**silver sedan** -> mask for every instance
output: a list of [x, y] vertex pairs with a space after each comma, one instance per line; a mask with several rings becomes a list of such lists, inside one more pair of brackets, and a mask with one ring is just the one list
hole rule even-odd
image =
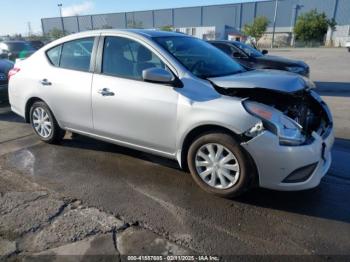
[[334, 141], [332, 116], [327, 106], [313, 90], [314, 84], [309, 80], [292, 73], [269, 70], [247, 71], [219, 49], [201, 40], [181, 34], [146, 30], [101, 30], [70, 35], [49, 44], [24, 61], [20, 61], [10, 72], [9, 96], [12, 110], [30, 123], [38, 136], [47, 143], [58, 143], [64, 136], [66, 130], [124, 146], [178, 160], [180, 166], [190, 170], [193, 178], [201, 188], [211, 193], [225, 197], [237, 196], [253, 186], [279, 190], [301, 190], [317, 186], [330, 167], [332, 146]]

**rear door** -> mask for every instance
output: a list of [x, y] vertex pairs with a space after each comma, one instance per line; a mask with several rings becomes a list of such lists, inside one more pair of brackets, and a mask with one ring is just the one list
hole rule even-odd
[[41, 86], [41, 92], [45, 94], [46, 100], [60, 124], [65, 127], [89, 132], [92, 130], [91, 107], [91, 87], [93, 74], [92, 71], [93, 52], [95, 41], [95, 37], [88, 37], [70, 41], [55, 47], [47, 51], [47, 56], [50, 61], [51, 65], [42, 75], [40, 80]]

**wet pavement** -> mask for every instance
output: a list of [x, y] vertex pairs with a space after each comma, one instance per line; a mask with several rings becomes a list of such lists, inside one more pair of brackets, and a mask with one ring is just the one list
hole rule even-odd
[[[174, 242], [201, 254], [328, 254], [350, 254], [350, 118], [348, 112], [349, 94], [340, 93], [324, 93], [324, 99], [330, 104], [335, 120], [337, 138], [333, 151], [333, 163], [329, 172], [317, 189], [299, 192], [282, 192], [260, 189], [256, 189], [235, 200], [222, 199], [208, 194], [199, 189], [192, 180], [189, 174], [179, 169], [177, 163], [173, 161], [80, 136], [67, 135], [63, 143], [57, 146], [47, 145], [38, 141], [25, 124], [15, 115], [4, 110], [0, 114], [0, 164], [3, 168], [21, 173], [35, 182], [69, 197], [82, 200], [85, 204], [112, 214], [126, 222], [142, 226]], [[8, 136], [1, 140], [2, 134], [5, 127], [18, 139]]]
[[[350, 143], [346, 140], [337, 140], [333, 154], [335, 158], [331, 170], [317, 189], [301, 192], [281, 192], [259, 189], [252, 191], [238, 199], [232, 200], [218, 198], [201, 191], [194, 183], [189, 174], [180, 170], [175, 162], [80, 136], [71, 138], [68, 134], [62, 145], [54, 146], [41, 143], [27, 146], [1, 157], [1, 165], [10, 170], [22, 173], [38, 183], [70, 197], [83, 200], [86, 205], [95, 207], [112, 213], [126, 222], [139, 224], [182, 245], [200, 253], [221, 254], [350, 254], [350, 248], [350, 172], [346, 161], [350, 154]], [[24, 129], [20, 122], [18, 128]], [[14, 144], [14, 140], [6, 143]]]

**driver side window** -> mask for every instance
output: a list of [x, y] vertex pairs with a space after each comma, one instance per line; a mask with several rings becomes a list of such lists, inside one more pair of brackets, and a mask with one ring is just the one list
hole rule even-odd
[[103, 60], [102, 65], [102, 73], [104, 74], [133, 79], [138, 80], [142, 80], [142, 74], [143, 70], [156, 67], [165, 69], [166, 67], [164, 63], [152, 52], [147, 48], [141, 44], [133, 40], [125, 38], [119, 37], [106, 37], [104, 44]]

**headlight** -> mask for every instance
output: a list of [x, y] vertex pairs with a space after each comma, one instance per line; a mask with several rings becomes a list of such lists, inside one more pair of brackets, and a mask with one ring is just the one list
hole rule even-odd
[[303, 72], [306, 70], [302, 67], [297, 66], [295, 67], [286, 67], [286, 70], [290, 72], [296, 73], [298, 74]]
[[244, 106], [248, 112], [257, 117], [261, 119], [265, 129], [266, 129], [275, 134], [279, 137], [280, 143], [282, 145], [289, 145], [293, 146], [300, 145], [304, 143], [306, 138], [302, 133], [302, 128], [297, 122], [285, 115], [280, 111], [272, 107], [259, 103], [251, 101], [245, 101]]

